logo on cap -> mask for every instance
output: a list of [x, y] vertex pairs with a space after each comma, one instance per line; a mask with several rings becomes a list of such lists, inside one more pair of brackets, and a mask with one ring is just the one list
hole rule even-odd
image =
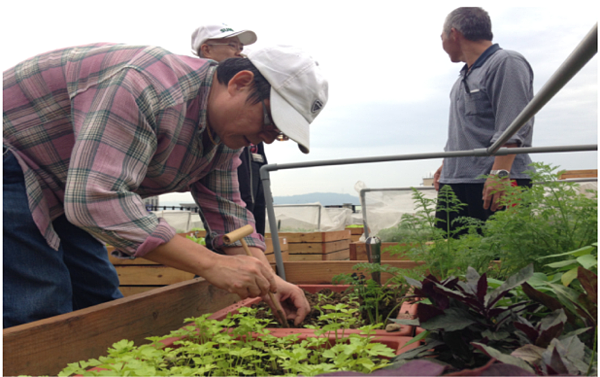
[[311, 111], [313, 114], [317, 112], [323, 107], [323, 102], [318, 99], [314, 101], [311, 108]]
[[221, 28], [220, 31], [223, 32], [229, 31], [233, 32], [234, 30], [230, 28], [226, 27], [228, 28]]

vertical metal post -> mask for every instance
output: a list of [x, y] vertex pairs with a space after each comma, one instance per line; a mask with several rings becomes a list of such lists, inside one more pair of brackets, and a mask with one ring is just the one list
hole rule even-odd
[[274, 168], [271, 170], [277, 170], [276, 164], [270, 164], [268, 165], [264, 165], [260, 170], [260, 176], [262, 181], [266, 204], [269, 223], [277, 269], [277, 274], [284, 280], [286, 280], [286, 276], [281, 253], [281, 248], [279, 242], [278, 228], [274, 208], [274, 202], [272, 194], [270, 181], [269, 168]]
[[[378, 236], [374, 236], [366, 239], [365, 246], [366, 244], [367, 255], [369, 263], [380, 265], [381, 257], [381, 240]], [[372, 272], [372, 278], [377, 284], [381, 286], [380, 272]]]
[[365, 239], [369, 237], [369, 232], [367, 220], [366, 206], [366, 202], [365, 195], [366, 192], [363, 188], [360, 192], [359, 196], [361, 205], [361, 210], [363, 221], [363, 230], [365, 237]]

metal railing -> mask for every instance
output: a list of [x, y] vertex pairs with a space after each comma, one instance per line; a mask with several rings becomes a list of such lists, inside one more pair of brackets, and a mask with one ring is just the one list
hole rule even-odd
[[589, 145], [580, 145], [545, 147], [511, 148], [500, 148], [563, 87], [597, 53], [597, 23], [591, 30], [546, 83], [494, 144], [488, 148], [476, 149], [468, 151], [461, 151], [384, 156], [315, 161], [302, 163], [272, 164], [264, 165], [260, 170], [261, 179], [263, 183], [267, 209], [278, 275], [285, 280], [285, 271], [282, 258], [277, 229], [277, 222], [274, 211], [270, 177], [270, 171], [325, 166], [345, 165], [351, 164], [414, 160], [474, 156], [496, 156], [514, 154], [557, 153], [564, 152], [597, 151], [597, 144]]

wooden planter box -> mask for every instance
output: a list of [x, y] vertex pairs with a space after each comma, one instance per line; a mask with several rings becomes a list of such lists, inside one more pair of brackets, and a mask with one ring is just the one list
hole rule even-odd
[[[274, 253], [273, 243], [271, 238], [265, 238], [265, 242], [267, 247], [265, 254], [269, 262], [273, 265], [275, 265], [276, 261]], [[281, 249], [282, 259], [284, 262], [289, 260], [289, 245], [285, 237], [279, 237], [279, 244]]]
[[350, 231], [351, 233], [351, 242], [358, 242], [360, 238], [364, 232], [364, 227], [346, 227], [345, 229]]
[[[238, 296], [216, 288], [201, 278], [197, 278], [179, 283], [156, 289], [62, 315], [6, 329], [3, 332], [3, 375], [55, 375], [70, 363], [99, 357], [114, 343], [124, 339], [133, 340], [136, 344], [149, 343], [144, 338], [158, 334], [164, 334], [181, 327], [184, 319], [190, 317], [208, 313], [214, 313], [240, 300]], [[289, 261], [284, 263], [287, 281], [296, 284], [331, 284], [333, 276], [343, 273], [353, 273], [354, 261]], [[421, 264], [413, 261], [390, 261], [386, 264], [399, 268], [413, 268]], [[381, 279], [384, 283], [390, 276], [382, 273]]]
[[[349, 260], [350, 231], [346, 230], [340, 231], [317, 232], [305, 233], [284, 232], [277, 234], [281, 237], [286, 238], [288, 245], [289, 257], [289, 261], [315, 261], [338, 260]], [[269, 233], [266, 237], [270, 237]]]
[[217, 288], [200, 278], [192, 280], [109, 302], [55, 317], [13, 327], [3, 330], [3, 375], [15, 376], [20, 375], [30, 375], [35, 376], [46, 375], [55, 376], [70, 363], [97, 357], [106, 354], [106, 350], [114, 343], [124, 339], [133, 340], [137, 345], [150, 342], [144, 338], [161, 334], [165, 334], [181, 327], [185, 318], [213, 313], [238, 301], [238, 296]]

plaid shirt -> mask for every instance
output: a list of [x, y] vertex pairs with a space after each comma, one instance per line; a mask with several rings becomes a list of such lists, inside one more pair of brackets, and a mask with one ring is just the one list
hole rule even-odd
[[[174, 55], [159, 47], [118, 45], [101, 43], [52, 51], [32, 58], [4, 72], [3, 123], [4, 127], [3, 142], [15, 155], [23, 169], [31, 213], [35, 222], [51, 247], [57, 250], [61, 241], [52, 226], [52, 220], [65, 213], [70, 222], [128, 255], [141, 256], [173, 238], [176, 230], [144, 208], [143, 198], [173, 192], [191, 192], [213, 234], [213, 247], [223, 247], [222, 237], [217, 237], [254, 221], [240, 197], [236, 170], [240, 163], [239, 152], [223, 145], [213, 146], [205, 132], [206, 126], [207, 101], [216, 67], [214, 62], [190, 57]], [[265, 249], [262, 236], [255, 233], [246, 239], [249, 245]]]

